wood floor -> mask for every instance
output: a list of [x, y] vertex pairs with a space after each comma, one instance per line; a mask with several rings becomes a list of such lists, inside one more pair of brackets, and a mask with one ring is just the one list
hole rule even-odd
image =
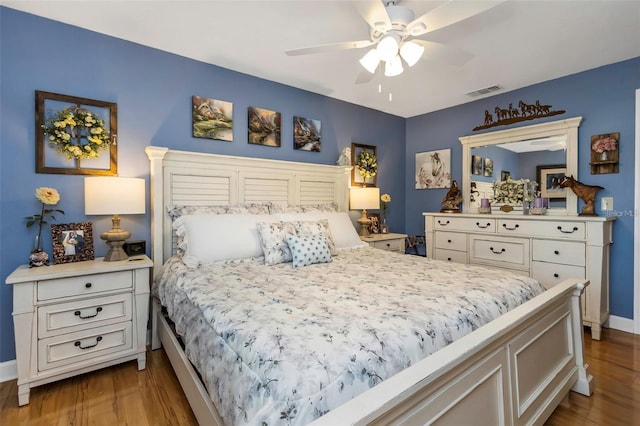
[[[147, 369], [141, 372], [137, 371], [135, 361], [32, 389], [29, 406], [17, 407], [17, 389], [15, 380], [0, 384], [0, 425], [68, 425], [197, 425], [163, 350], [148, 352]], [[612, 330], [604, 329], [602, 341], [592, 341], [586, 332], [585, 337], [586, 358], [595, 379], [594, 395], [590, 398], [571, 392], [567, 404], [559, 407], [548, 420], [547, 425], [567, 426], [578, 425], [640, 425], [640, 336]]]

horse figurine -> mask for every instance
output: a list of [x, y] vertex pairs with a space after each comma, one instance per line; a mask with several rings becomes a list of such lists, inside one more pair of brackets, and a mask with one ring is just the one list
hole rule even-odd
[[598, 191], [604, 189], [602, 186], [592, 186], [584, 184], [574, 179], [572, 175], [568, 177], [564, 176], [560, 181], [560, 187], [565, 188], [570, 188], [585, 204], [582, 209], [580, 215], [583, 216], [594, 216], [596, 215], [594, 207], [595, 198]]

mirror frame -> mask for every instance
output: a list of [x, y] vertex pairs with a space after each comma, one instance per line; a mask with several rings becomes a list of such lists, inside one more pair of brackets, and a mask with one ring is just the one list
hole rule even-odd
[[[471, 149], [485, 146], [540, 138], [561, 136], [565, 137], [566, 147], [566, 162], [567, 174], [578, 178], [578, 129], [583, 117], [575, 117], [567, 119], [503, 130], [474, 135], [460, 137], [459, 140], [463, 147], [462, 158], [462, 171], [463, 213], [478, 213], [471, 211], [470, 203], [471, 179]], [[557, 215], [577, 215], [577, 196], [571, 191], [567, 191], [566, 208], [555, 208], [549, 209], [548, 214]]]

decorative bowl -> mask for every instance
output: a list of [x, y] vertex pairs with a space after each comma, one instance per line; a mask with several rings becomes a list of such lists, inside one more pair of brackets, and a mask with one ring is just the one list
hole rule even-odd
[[547, 208], [545, 207], [533, 207], [530, 209], [530, 213], [534, 215], [542, 215], [546, 214]]
[[491, 211], [491, 207], [478, 207], [478, 213], [485, 214], [490, 214], [492, 210]]

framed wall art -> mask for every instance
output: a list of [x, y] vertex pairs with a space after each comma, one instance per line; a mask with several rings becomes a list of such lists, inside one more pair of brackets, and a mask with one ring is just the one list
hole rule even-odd
[[95, 259], [93, 244], [92, 222], [82, 222], [80, 223], [54, 224], [51, 225], [54, 264], [61, 264]]
[[320, 152], [321, 150], [321, 121], [294, 116], [293, 121], [293, 129], [294, 149], [307, 151]]
[[416, 153], [416, 189], [450, 188], [451, 184], [451, 166], [450, 162], [451, 152], [450, 148], [442, 150]]
[[351, 186], [358, 186], [375, 187], [377, 182], [377, 175], [378, 171], [377, 166], [377, 148], [374, 146], [356, 143], [351, 143], [351, 160], [352, 164], [351, 179]]
[[248, 107], [248, 144], [254, 144], [275, 147], [281, 147], [281, 116], [280, 112], [254, 107]]
[[472, 171], [471, 171], [473, 175], [482, 175], [483, 169], [483, 158], [480, 156], [476, 155], [472, 155], [472, 160], [471, 165]]
[[567, 188], [560, 187], [560, 182], [566, 173], [566, 165], [562, 164], [557, 165], [540, 165], [536, 167], [536, 179], [539, 184], [540, 197], [545, 198], [554, 198], [552, 199], [566, 198]]
[[483, 176], [488, 177], [492, 177], [493, 175], [493, 160], [489, 158], [484, 158], [484, 167]]
[[35, 101], [36, 117], [35, 129], [36, 147], [36, 173], [79, 175], [117, 175], [117, 104], [113, 103], [41, 91], [36, 91]]
[[197, 96], [192, 96], [192, 131], [193, 137], [219, 140], [233, 142], [233, 104], [230, 102]]

